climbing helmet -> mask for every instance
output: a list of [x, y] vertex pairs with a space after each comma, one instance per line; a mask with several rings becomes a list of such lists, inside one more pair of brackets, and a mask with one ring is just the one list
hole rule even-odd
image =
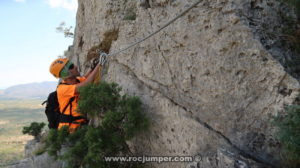
[[50, 66], [50, 73], [53, 75], [55, 76], [53, 77], [60, 78], [64, 77], [69, 74], [64, 73], [66, 72], [61, 73], [61, 72], [64, 68], [67, 63], [68, 65], [69, 59], [67, 58], [59, 58], [55, 60], [54, 60]]

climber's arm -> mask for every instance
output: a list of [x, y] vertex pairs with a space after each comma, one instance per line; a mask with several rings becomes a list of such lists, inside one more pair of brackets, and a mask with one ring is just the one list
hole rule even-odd
[[89, 84], [93, 82], [96, 76], [97, 72], [98, 71], [99, 71], [100, 64], [98, 64], [90, 73], [86, 79], [86, 80], [80, 83], [76, 84], [75, 92], [76, 90], [77, 94], [79, 89], [80, 88]]
[[85, 78], [89, 78], [87, 77], [92, 73], [93, 69], [90, 69], [84, 76]]

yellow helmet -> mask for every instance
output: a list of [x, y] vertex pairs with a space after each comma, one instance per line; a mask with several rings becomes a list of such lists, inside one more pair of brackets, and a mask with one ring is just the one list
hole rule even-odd
[[54, 61], [52, 63], [50, 67], [50, 73], [54, 75], [54, 77], [59, 78], [60, 78], [60, 73], [61, 71], [64, 67], [69, 61], [69, 59], [67, 58], [59, 58]]

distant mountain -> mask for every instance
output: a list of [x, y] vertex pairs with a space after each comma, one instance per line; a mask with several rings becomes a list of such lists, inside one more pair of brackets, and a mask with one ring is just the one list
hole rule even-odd
[[31, 83], [27, 84], [23, 84], [12, 86], [6, 89], [2, 90], [0, 90], [0, 99], [30, 99], [41, 98], [45, 98], [49, 95], [48, 94], [56, 90], [57, 82], [52, 82], [51, 80], [51, 82]]

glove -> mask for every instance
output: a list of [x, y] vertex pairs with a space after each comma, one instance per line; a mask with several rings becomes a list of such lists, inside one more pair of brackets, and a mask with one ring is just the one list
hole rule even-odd
[[107, 61], [107, 54], [103, 52], [101, 54], [100, 52], [99, 63], [102, 67]]

